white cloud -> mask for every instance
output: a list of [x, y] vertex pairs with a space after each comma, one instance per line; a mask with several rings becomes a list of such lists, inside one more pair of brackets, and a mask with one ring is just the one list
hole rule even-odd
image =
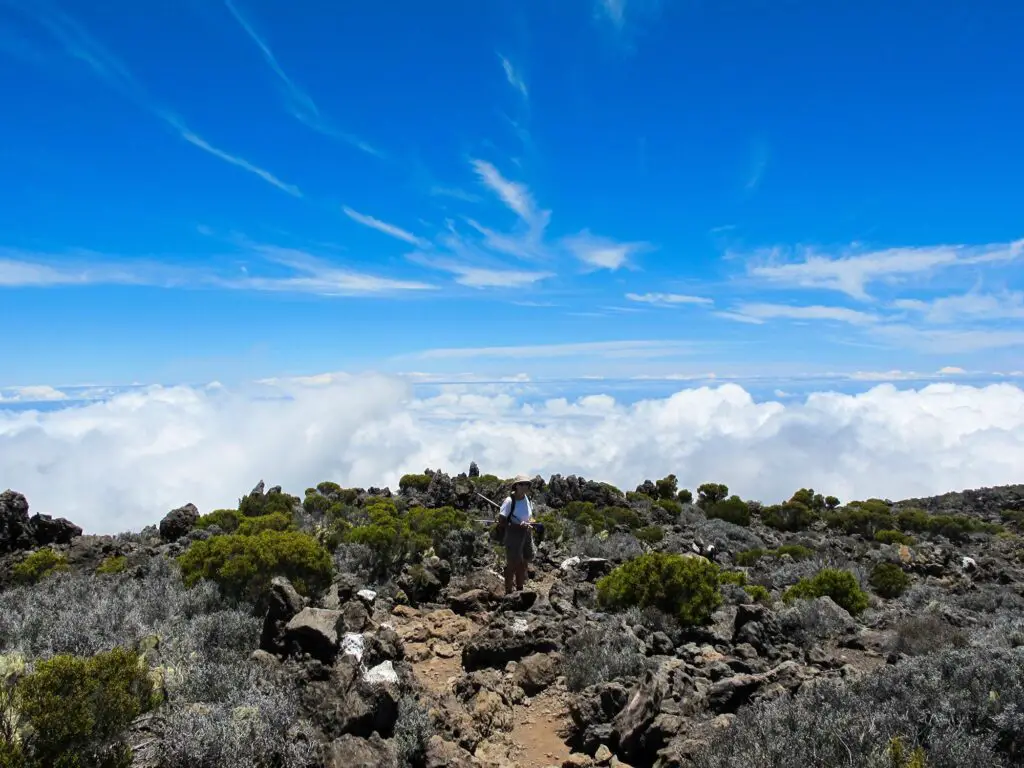
[[444, 258], [435, 257], [420, 253], [407, 254], [408, 260], [429, 268], [443, 271], [454, 275], [455, 283], [474, 288], [522, 288], [548, 278], [554, 277], [554, 273], [543, 271], [529, 271], [485, 266]]
[[857, 325], [871, 324], [880, 321], [876, 315], [843, 307], [814, 305], [810, 306], [799, 306], [765, 303], [743, 303], [738, 305], [734, 312], [721, 314], [732, 319], [740, 318], [757, 320], [778, 319], [809, 320], [820, 320], [837, 321]]
[[510, 85], [521, 94], [524, 99], [528, 97], [528, 91], [525, 81], [522, 76], [507, 57], [499, 54], [499, 58], [502, 64], [507, 79]]
[[265, 181], [293, 196], [301, 197], [302, 193], [295, 185], [284, 182], [268, 171], [245, 159], [214, 146], [189, 128], [183, 119], [154, 99], [125, 65], [73, 18], [59, 9], [29, 2], [20, 5], [20, 9], [31, 16], [49, 31], [68, 56], [88, 66], [96, 77], [140, 107], [171, 126], [183, 140], [226, 162], [256, 175]]
[[323, 116], [314, 100], [289, 77], [266, 42], [256, 31], [252, 24], [244, 17], [231, 0], [224, 0], [225, 5], [231, 14], [260, 51], [268, 65], [284, 85], [290, 114], [308, 127], [325, 135], [340, 139], [365, 152], [379, 157], [383, 154], [363, 140], [335, 128]]
[[692, 346], [691, 342], [681, 341], [638, 340], [634, 341], [610, 341], [531, 345], [433, 349], [415, 353], [414, 357], [422, 359], [481, 358], [487, 357], [508, 358], [560, 358], [573, 356], [592, 355], [607, 357], [649, 358], [676, 355], [690, 350]]
[[1008, 262], [1024, 256], [1024, 239], [1012, 242], [979, 246], [951, 245], [893, 248], [859, 253], [852, 249], [838, 255], [822, 254], [811, 248], [798, 250], [795, 261], [782, 249], [772, 249], [753, 254], [748, 260], [747, 271], [753, 277], [784, 286], [825, 289], [838, 291], [858, 299], [869, 299], [866, 288], [870, 283], [880, 280], [896, 281], [914, 275], [923, 275], [940, 268], [987, 263]]
[[604, 237], [593, 235], [586, 229], [574, 236], [563, 238], [561, 242], [578, 260], [592, 268], [614, 271], [630, 265], [630, 260], [633, 255], [651, 249], [651, 244], [644, 242], [618, 242]]
[[347, 216], [358, 223], [381, 232], [395, 238], [420, 247], [424, 247], [427, 245], [426, 241], [407, 231], [396, 226], [367, 215], [362, 214], [354, 210], [347, 206], [343, 206], [342, 210]]
[[961, 375], [966, 373], [965, 369], [960, 367], [952, 366], [946, 366], [939, 369], [938, 373], [944, 375]]
[[515, 213], [534, 230], [543, 230], [547, 225], [551, 212], [538, 210], [529, 189], [523, 184], [505, 179], [499, 171], [491, 163], [475, 158], [472, 162], [474, 169], [485, 185], [493, 191], [509, 209]]
[[713, 304], [713, 300], [703, 297], [671, 293], [647, 293], [643, 294], [627, 293], [625, 298], [631, 301], [659, 305], [709, 305]]
[[30, 386], [0, 388], [0, 402], [54, 402], [68, 399], [68, 395], [60, 390], [48, 385], [34, 385]]
[[686, 488], [708, 481], [723, 482], [742, 496], [773, 503], [808, 485], [846, 500], [874, 496], [898, 498], [1016, 482], [1024, 459], [1024, 390], [1007, 383], [979, 388], [946, 383], [902, 391], [885, 384], [858, 395], [823, 392], [787, 402], [756, 402], [737, 384], [684, 389], [669, 397], [622, 404], [607, 395], [525, 402], [507, 391], [482, 394], [470, 388], [448, 390], [433, 398], [413, 398], [408, 384], [393, 378], [354, 376], [309, 387], [293, 386], [285, 398], [266, 398], [266, 393], [215, 388], [148, 388], [115, 396], [109, 401], [45, 412], [0, 411], [0, 475], [6, 485], [25, 493], [34, 511], [69, 517], [92, 532], [114, 532], [156, 522], [168, 510], [191, 500], [204, 511], [233, 504], [261, 478], [297, 494], [325, 478], [347, 485], [396, 485], [401, 474], [433, 466], [457, 474], [475, 460], [483, 470], [505, 476], [517, 473], [577, 473], [630, 489], [645, 479], [675, 473]]
[[919, 313], [924, 321], [935, 324], [947, 324], [961, 321], [1007, 319], [1024, 319], [1024, 291], [1006, 291], [998, 294], [973, 293], [940, 297], [929, 300], [909, 299], [900, 299], [893, 302], [894, 307]]

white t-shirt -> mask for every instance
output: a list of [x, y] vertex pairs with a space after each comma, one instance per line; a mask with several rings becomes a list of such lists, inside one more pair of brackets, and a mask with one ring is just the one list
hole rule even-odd
[[[516, 500], [515, 506], [514, 515], [510, 523], [520, 522], [519, 523], [531, 521], [533, 519], [532, 504], [527, 496], [522, 499]], [[503, 517], [508, 517], [511, 510], [512, 497], [510, 496], [505, 498], [500, 509], [499, 515]]]

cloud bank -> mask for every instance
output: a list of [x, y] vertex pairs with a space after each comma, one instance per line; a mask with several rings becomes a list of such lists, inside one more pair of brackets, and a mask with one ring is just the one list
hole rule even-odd
[[686, 488], [710, 481], [727, 483], [735, 493], [767, 502], [779, 501], [805, 485], [847, 499], [877, 496], [896, 498], [1019, 481], [1024, 459], [1024, 390], [1008, 383], [977, 387], [943, 383], [902, 391], [886, 383], [856, 396], [822, 391], [796, 403], [757, 402], [738, 384], [682, 389], [670, 396], [624, 404], [605, 394], [576, 399], [530, 400], [529, 384], [445, 386], [430, 396], [416, 396], [408, 380], [378, 376], [335, 376], [276, 382], [259, 390], [229, 390], [222, 387], [151, 387], [120, 394], [106, 401], [41, 412], [0, 409], [0, 486], [25, 492], [34, 511], [69, 517], [90, 532], [118, 532], [156, 522], [168, 510], [191, 500], [204, 511], [232, 505], [260, 479], [301, 496], [305, 488], [327, 479], [346, 485], [396, 485], [401, 474], [431, 467], [457, 474], [475, 460], [483, 470], [507, 477], [518, 472], [580, 474], [631, 489], [640, 481], [674, 472]]

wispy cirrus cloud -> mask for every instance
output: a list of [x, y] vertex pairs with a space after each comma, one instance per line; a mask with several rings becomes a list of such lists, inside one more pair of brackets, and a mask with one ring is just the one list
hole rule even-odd
[[[310, 294], [328, 297], [385, 295], [434, 290], [438, 286], [418, 281], [396, 279], [343, 267], [303, 251], [264, 244], [246, 243], [245, 254], [258, 257], [253, 270], [246, 267], [242, 271], [194, 267], [162, 261], [119, 258], [90, 252], [59, 255], [30, 253], [0, 248], [0, 288], [22, 288], [124, 285], [146, 286], [172, 289], [221, 289]], [[260, 275], [261, 264], [270, 263], [290, 268], [291, 275]]]
[[284, 88], [289, 113], [308, 127], [322, 134], [345, 142], [369, 154], [380, 157], [384, 156], [382, 152], [358, 137], [337, 128], [321, 112], [313, 98], [290, 78], [281, 65], [269, 45], [258, 33], [250, 22], [241, 12], [232, 0], [223, 0], [227, 9], [246, 34], [258, 48], [268, 65], [281, 82]]
[[431, 269], [443, 271], [453, 275], [456, 283], [470, 288], [518, 288], [525, 287], [555, 276], [551, 271], [530, 271], [491, 266], [464, 260], [457, 260], [428, 253], [417, 252], [406, 256], [409, 260]]
[[632, 293], [626, 293], [625, 298], [630, 301], [660, 306], [701, 305], [711, 305], [715, 302], [709, 298], [689, 295], [670, 293], [646, 293], [642, 294]]
[[55, 6], [39, 1], [8, 0], [10, 4], [40, 25], [54, 38], [68, 56], [85, 64], [97, 78], [174, 129], [181, 139], [219, 159], [254, 174], [276, 187], [294, 196], [303, 196], [298, 187], [282, 181], [271, 172], [243, 158], [217, 147], [189, 128], [185, 120], [153, 98], [125, 65], [73, 18]]
[[498, 54], [500, 60], [508, 82], [511, 87], [520, 93], [524, 99], [528, 99], [529, 95], [526, 83], [521, 74], [508, 58], [503, 55]]
[[606, 237], [598, 236], [585, 229], [576, 235], [563, 238], [560, 243], [579, 261], [590, 268], [614, 271], [631, 265], [631, 257], [651, 249], [652, 245], [646, 242], [619, 242]]
[[973, 292], [927, 299], [899, 299], [893, 302], [894, 307], [917, 313], [926, 323], [941, 324], [968, 321], [1009, 319], [1024, 319], [1024, 291], [1005, 291], [1000, 293], [989, 293]]
[[542, 232], [547, 226], [550, 219], [550, 211], [542, 210], [538, 208], [528, 187], [524, 184], [506, 179], [492, 163], [478, 159], [472, 159], [472, 166], [482, 182], [496, 194], [502, 202], [522, 220], [533, 231]]
[[342, 210], [350, 219], [365, 226], [379, 231], [392, 237], [422, 248], [427, 245], [427, 241], [399, 227], [380, 220], [374, 217], [360, 213], [347, 206], [343, 206]]
[[880, 322], [882, 318], [874, 314], [843, 307], [817, 305], [801, 306], [755, 302], [753, 303], [742, 303], [735, 307], [730, 312], [720, 313], [729, 319], [757, 323], [773, 319], [784, 319], [808, 321], [833, 321], [857, 325], [866, 325]]
[[624, 358], [648, 358], [671, 357], [690, 352], [693, 348], [692, 342], [672, 340], [618, 340], [608, 341], [510, 346], [430, 349], [411, 355], [418, 359], [493, 358], [553, 358], [583, 356], [617, 357]]
[[795, 254], [779, 247], [754, 253], [746, 259], [748, 275], [763, 282], [780, 286], [838, 291], [860, 300], [869, 300], [868, 286], [876, 281], [897, 282], [915, 276], [922, 276], [937, 270], [957, 266], [1004, 263], [1020, 259], [1024, 254], [1024, 238], [1011, 242], [976, 246], [954, 245], [891, 248], [863, 252], [850, 248], [838, 254], [826, 254], [811, 248], [800, 249]]

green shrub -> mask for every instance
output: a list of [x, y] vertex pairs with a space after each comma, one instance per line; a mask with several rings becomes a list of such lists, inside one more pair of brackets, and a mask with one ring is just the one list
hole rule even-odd
[[815, 554], [814, 550], [805, 546], [797, 544], [788, 544], [782, 545], [772, 551], [773, 556], [780, 557], [786, 554], [795, 560], [804, 560], [812, 558]]
[[706, 483], [699, 486], [697, 490], [698, 491], [697, 506], [705, 510], [721, 501], [725, 500], [728, 496], [728, 486], [723, 484], [715, 483]]
[[223, 509], [218, 509], [199, 517], [195, 524], [195, 528], [205, 529], [215, 525], [225, 533], [235, 532], [244, 516], [237, 510]]
[[241, 521], [236, 531], [237, 535], [255, 535], [263, 531], [280, 531], [295, 530], [295, 525], [293, 515], [280, 512], [276, 512], [265, 515], [246, 518]]
[[1014, 524], [1018, 526], [1024, 527], [1024, 510], [1015, 510], [1005, 509], [1001, 511], [1001, 518], [1006, 522]]
[[240, 499], [238, 509], [239, 513], [244, 517], [260, 517], [278, 512], [283, 513], [290, 517], [294, 514], [295, 507], [301, 505], [301, 500], [296, 497], [278, 490], [273, 490], [264, 494], [252, 493]]
[[754, 548], [739, 552], [736, 556], [737, 565], [744, 567], [749, 567], [753, 566], [763, 557], [768, 553], [762, 548]]
[[895, 526], [895, 520], [887, 505], [883, 501], [882, 506], [867, 502], [854, 502], [844, 508], [835, 510], [827, 515], [826, 520], [829, 527], [842, 530], [848, 534], [857, 534], [871, 539], [877, 531], [891, 529]]
[[424, 492], [428, 489], [432, 479], [431, 475], [423, 474], [404, 474], [399, 481], [399, 488], [402, 492], [413, 490]]
[[15, 690], [18, 713], [26, 728], [21, 747], [25, 766], [52, 766], [56, 768], [120, 768], [131, 763], [131, 750], [122, 740], [123, 730], [139, 715], [157, 704], [147, 669], [135, 652], [120, 648], [88, 658], [60, 655], [38, 662], [34, 670], [18, 680]]
[[771, 605], [771, 595], [767, 588], [761, 585], [753, 584], [747, 584], [742, 587], [754, 602], [766, 605]]
[[536, 519], [538, 523], [543, 524], [545, 531], [545, 538], [550, 541], [559, 541], [565, 536], [565, 524], [563, 520], [552, 512], [545, 512], [537, 515]]
[[96, 574], [116, 574], [124, 572], [127, 568], [128, 562], [126, 557], [122, 555], [117, 555], [105, 558], [96, 569]]
[[817, 511], [798, 501], [790, 500], [782, 504], [765, 507], [761, 513], [762, 522], [766, 525], [781, 531], [799, 531], [807, 528], [819, 519], [820, 515]]
[[677, 477], [673, 474], [670, 474], [664, 478], [655, 482], [658, 498], [664, 500], [672, 500], [677, 495], [678, 489]]
[[12, 575], [15, 582], [23, 584], [35, 584], [52, 573], [69, 570], [69, 566], [66, 558], [49, 547], [45, 547], [31, 553], [12, 568]]
[[996, 534], [1004, 529], [1001, 525], [988, 523], [971, 517], [960, 515], [931, 515], [923, 510], [915, 508], [907, 508], [899, 511], [897, 518], [898, 527], [905, 531], [940, 535], [955, 542], [963, 541], [971, 533], [983, 533]]
[[741, 587], [746, 585], [746, 574], [741, 571], [723, 571], [719, 573], [719, 579], [720, 583], [724, 583], [733, 584]]
[[888, 529], [876, 531], [873, 538], [877, 542], [885, 544], [904, 545], [910, 545], [914, 543], [914, 537], [897, 530]]
[[202, 578], [218, 584], [226, 596], [259, 604], [272, 578], [279, 575], [287, 577], [299, 592], [311, 596], [329, 585], [332, 575], [331, 557], [327, 550], [312, 536], [296, 531], [265, 530], [255, 535], [218, 535], [204, 541], [196, 541], [178, 559], [186, 586], [191, 586]]
[[703, 558], [687, 557], [682, 555], [651, 552], [626, 562], [598, 581], [597, 588], [599, 602], [604, 606], [615, 609], [653, 607], [672, 615], [683, 625], [698, 625], [707, 622], [722, 602], [719, 586], [719, 567]]
[[896, 598], [903, 594], [910, 583], [910, 578], [898, 565], [891, 563], [879, 563], [873, 568], [869, 578], [869, 583], [874, 591], [883, 598]]
[[815, 576], [802, 579], [783, 593], [784, 600], [789, 601], [796, 599], [812, 599], [825, 596], [829, 597], [838, 605], [852, 615], [857, 615], [867, 608], [869, 603], [868, 596], [860, 587], [854, 575], [846, 570], [826, 568], [818, 572]]
[[693, 496], [692, 492], [688, 489], [680, 489], [677, 495], [677, 499], [680, 503], [689, 505], [693, 503]]
[[372, 550], [376, 559], [374, 569], [378, 575], [386, 572], [410, 559], [413, 555], [426, 549], [431, 546], [431, 538], [425, 534], [416, 532], [411, 529], [408, 516], [403, 516], [390, 499], [377, 499], [367, 506], [365, 512], [367, 517], [366, 521], [355, 525], [348, 530], [345, 541], [366, 546]]
[[413, 533], [427, 538], [436, 549], [444, 538], [451, 531], [463, 530], [470, 527], [470, 520], [468, 514], [449, 506], [431, 509], [420, 507], [414, 507], [408, 511], [407, 516], [409, 527]]
[[655, 505], [668, 513], [671, 518], [678, 518], [682, 511], [682, 506], [680, 502], [672, 499], [660, 499], [655, 502]]
[[642, 528], [635, 532], [636, 538], [650, 545], [656, 544], [664, 539], [664, 531], [659, 525], [651, 525]]
[[705, 508], [705, 513], [708, 518], [715, 518], [725, 520], [736, 525], [749, 526], [751, 519], [751, 513], [748, 504], [738, 496], [734, 495], [727, 499], [711, 504]]

